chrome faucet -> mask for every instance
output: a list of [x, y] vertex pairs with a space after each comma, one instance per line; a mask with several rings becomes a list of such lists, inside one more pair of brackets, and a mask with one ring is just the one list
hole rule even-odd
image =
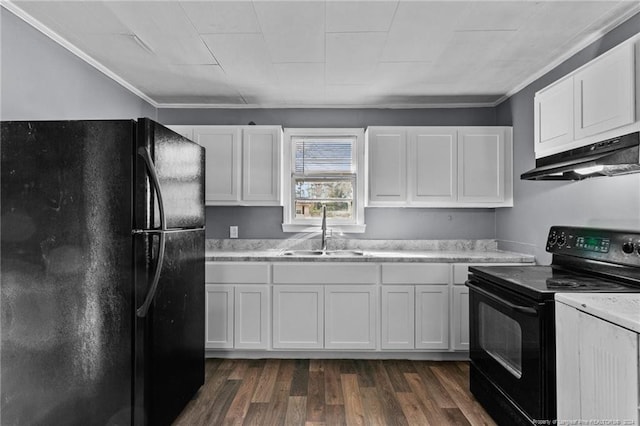
[[321, 227], [322, 231], [322, 241], [321, 239], [322, 248], [321, 248], [323, 252], [326, 252], [327, 247], [326, 234], [327, 229], [326, 222], [326, 205], [322, 205], [322, 223]]

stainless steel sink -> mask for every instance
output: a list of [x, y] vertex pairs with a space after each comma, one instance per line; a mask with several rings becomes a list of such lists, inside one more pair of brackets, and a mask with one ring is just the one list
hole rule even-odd
[[360, 250], [329, 250], [325, 251], [319, 250], [286, 250], [281, 253], [281, 255], [286, 256], [298, 257], [311, 256], [341, 256], [339, 257], [348, 256], [363, 256], [364, 252]]

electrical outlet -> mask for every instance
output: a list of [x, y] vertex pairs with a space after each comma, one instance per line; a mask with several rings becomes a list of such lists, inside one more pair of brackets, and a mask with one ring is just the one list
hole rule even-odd
[[229, 231], [230, 238], [235, 239], [239, 238], [238, 237], [238, 226], [230, 226]]

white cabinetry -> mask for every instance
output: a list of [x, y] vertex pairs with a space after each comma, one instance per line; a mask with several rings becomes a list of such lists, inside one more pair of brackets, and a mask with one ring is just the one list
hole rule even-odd
[[207, 262], [205, 268], [206, 295], [205, 306], [205, 349], [224, 349], [228, 348], [245, 349], [269, 349], [270, 302], [269, 291], [269, 265], [265, 263], [240, 263], [236, 262], [224, 263]]
[[626, 43], [604, 54], [593, 61], [588, 66], [577, 71], [573, 77], [574, 84], [575, 122], [575, 137], [578, 139], [599, 133], [611, 129], [632, 123], [635, 118], [635, 99], [634, 44]]
[[367, 132], [368, 178], [368, 205], [379, 207], [401, 206], [408, 207], [497, 207], [512, 206], [512, 132], [510, 127], [369, 127]]
[[381, 321], [382, 325], [381, 334], [381, 349], [415, 349], [415, 332], [415, 289], [413, 285], [382, 285]]
[[209, 349], [228, 348], [233, 348], [233, 320], [234, 291], [233, 286], [227, 285], [206, 284], [205, 295], [205, 348]]
[[640, 65], [635, 56], [640, 57], [640, 42], [637, 36], [634, 40], [629, 40], [597, 57], [577, 70], [537, 92], [534, 98], [534, 146], [536, 159], [640, 130], [639, 116], [636, 109], [640, 108]]
[[324, 324], [324, 290], [322, 286], [293, 285], [278, 285], [273, 287], [273, 347], [284, 349], [318, 349], [324, 346], [323, 336]]
[[382, 201], [388, 204], [405, 204], [407, 197], [407, 153], [406, 132], [403, 128], [392, 127], [390, 128], [371, 128], [367, 129], [368, 139], [369, 173], [368, 175], [369, 195], [369, 201]]
[[273, 268], [273, 348], [299, 349], [318, 348], [351, 350], [376, 349], [378, 300], [377, 296], [378, 266], [370, 263], [331, 263], [276, 263]]
[[638, 334], [632, 331], [595, 317], [562, 303], [556, 302], [557, 406], [558, 421], [572, 421], [583, 419], [592, 422], [620, 422], [614, 424], [638, 424], [639, 418]]
[[505, 156], [511, 157], [511, 146], [507, 147], [507, 130], [503, 128], [466, 128], [458, 130], [458, 201], [469, 203], [484, 203], [489, 202], [500, 203], [504, 201], [506, 179]]
[[470, 337], [469, 334], [469, 290], [466, 286], [454, 285], [451, 290], [452, 303], [451, 326], [452, 331], [451, 336], [452, 340], [451, 347], [454, 350], [469, 350]]
[[325, 349], [375, 349], [376, 345], [377, 287], [366, 285], [327, 285], [325, 289]]
[[[451, 274], [451, 268], [449, 264], [382, 264], [382, 336], [381, 349], [449, 349], [449, 285]], [[408, 331], [413, 331], [414, 335], [410, 337]], [[413, 305], [407, 309], [409, 302]]]
[[174, 131], [192, 139], [206, 149], [205, 198], [206, 205], [281, 205], [280, 179], [282, 142], [282, 129], [277, 126], [168, 126]]
[[573, 104], [574, 100], [573, 89], [573, 80], [569, 78], [558, 82], [540, 92], [536, 93], [534, 100], [534, 129], [535, 153], [543, 153], [555, 149], [562, 149], [562, 147], [572, 142], [574, 138], [574, 119]]
[[234, 291], [234, 347], [237, 349], [268, 349], [269, 339], [270, 309], [269, 285], [236, 285]]

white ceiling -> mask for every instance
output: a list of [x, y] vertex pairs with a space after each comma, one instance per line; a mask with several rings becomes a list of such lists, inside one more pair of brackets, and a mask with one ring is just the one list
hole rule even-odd
[[46, 27], [50, 35], [138, 94], [158, 106], [287, 107], [418, 107], [440, 105], [493, 105], [524, 86], [575, 51], [640, 10], [640, 1], [428, 1], [382, 0], [370, 1], [308, 0], [304, 1], [236, 0], [221, 1], [12, 1], [9, 7], [28, 21]]

